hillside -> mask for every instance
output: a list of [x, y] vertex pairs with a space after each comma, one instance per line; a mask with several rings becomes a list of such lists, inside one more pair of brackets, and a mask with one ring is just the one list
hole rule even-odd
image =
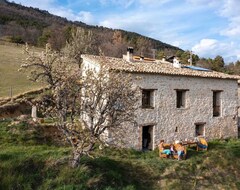
[[[0, 97], [9, 97], [11, 94], [11, 90], [12, 92], [12, 96], [15, 96], [21, 93], [38, 88], [42, 86], [42, 84], [30, 82], [27, 78], [27, 73], [23, 73], [18, 71], [22, 62], [20, 61], [26, 58], [24, 54], [23, 53], [22, 45], [19, 45], [7, 43], [0, 43]], [[42, 50], [34, 48], [37, 52]]]
[[173, 46], [154, 39], [143, 36], [136, 33], [124, 31], [125, 30], [115, 30], [99, 26], [91, 26], [81, 22], [74, 22], [51, 14], [46, 11], [37, 8], [27, 7], [4, 0], [0, 0], [0, 39], [8, 39], [12, 41], [21, 43], [26, 42], [34, 45], [43, 46], [47, 42], [51, 42], [56, 49], [60, 49], [70, 37], [71, 31], [73, 31], [75, 27], [81, 27], [93, 31], [94, 37], [93, 42], [96, 46], [101, 48], [105, 55], [117, 57], [121, 57], [123, 53], [125, 53], [127, 46], [133, 46], [137, 54], [143, 53], [146, 56], [152, 56], [152, 49], [167, 51], [170, 54], [175, 53], [179, 48]]
[[[21, 60], [25, 58], [22, 52], [21, 44], [25, 42], [35, 46], [42, 47], [48, 42], [51, 43], [53, 48], [58, 49], [62, 48], [71, 37], [71, 32], [75, 30], [77, 27], [81, 27], [87, 30], [91, 30], [93, 33], [93, 43], [96, 51], [97, 50], [99, 46], [106, 56], [120, 57], [126, 53], [127, 46], [134, 46], [136, 55], [142, 52], [145, 56], [152, 57], [152, 47], [158, 50], [162, 50], [170, 54], [175, 52], [180, 49], [165, 43], [134, 33], [121, 30], [115, 30], [107, 28], [95, 26], [91, 26], [81, 22], [73, 22], [61, 17], [53, 15], [44, 10], [40, 10], [37, 8], [27, 7], [11, 2], [4, 0], [0, 0], [0, 97], [5, 97], [14, 96], [27, 91], [32, 90], [41, 86], [41, 84], [36, 84], [29, 81], [26, 74], [18, 72], [21, 62]], [[92, 52], [87, 52], [93, 54], [97, 54], [97, 51]]]
[[68, 163], [71, 149], [68, 145], [61, 144], [62, 137], [58, 135], [57, 130], [47, 123], [40, 125], [34, 125], [20, 119], [12, 120], [0, 119], [0, 189], [74, 189], [125, 190], [137, 190], [180, 189], [240, 189], [240, 164], [239, 160], [240, 154], [240, 140], [226, 140], [209, 142], [209, 151], [205, 152], [197, 152], [192, 148], [188, 149], [188, 160], [179, 161], [168, 159], [162, 159], [158, 158], [158, 151], [140, 152], [132, 150], [120, 149], [111, 149], [99, 150], [94, 153], [95, 158], [84, 158], [80, 167], [75, 169], [69, 168]]

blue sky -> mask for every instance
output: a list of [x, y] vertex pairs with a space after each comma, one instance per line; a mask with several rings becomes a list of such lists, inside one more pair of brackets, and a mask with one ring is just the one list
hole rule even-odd
[[16, 3], [21, 3], [22, 5], [36, 7], [48, 11], [53, 14], [65, 17], [70, 20], [75, 20], [84, 22], [88, 24], [102, 26], [117, 29], [122, 29], [139, 33], [179, 47], [185, 50], [190, 50], [202, 57], [209, 57], [214, 58], [217, 54], [224, 57], [225, 62], [240, 60], [240, 0], [77, 0], [15, 0]]

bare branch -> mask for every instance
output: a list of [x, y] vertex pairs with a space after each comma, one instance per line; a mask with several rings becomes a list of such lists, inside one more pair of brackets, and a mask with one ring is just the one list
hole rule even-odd
[[[40, 108], [46, 115], [50, 116], [56, 120], [56, 125], [65, 136], [67, 140], [71, 145], [73, 150], [74, 156], [72, 166], [77, 166], [82, 155], [90, 155], [96, 146], [94, 145], [120, 144], [125, 133], [125, 124], [133, 121], [136, 109], [137, 93], [138, 89], [134, 88], [131, 76], [126, 73], [118, 72], [109, 70], [107, 66], [103, 63], [99, 72], [93, 69], [88, 70], [82, 75], [81, 65], [80, 54], [86, 51], [87, 48], [91, 48], [91, 44], [88, 44], [88, 41], [91, 37], [91, 33], [80, 30], [73, 37], [73, 41], [69, 42], [63, 52], [54, 52], [48, 44], [44, 53], [38, 55], [30, 52], [28, 46], [25, 48], [28, 58], [21, 68], [31, 71], [31, 79], [35, 81], [41, 80], [50, 86], [50, 90], [37, 101]], [[111, 137], [112, 141], [108, 141]]]

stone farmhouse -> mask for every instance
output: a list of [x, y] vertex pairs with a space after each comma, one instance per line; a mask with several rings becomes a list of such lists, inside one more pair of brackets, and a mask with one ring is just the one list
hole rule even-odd
[[[129, 141], [128, 146], [139, 150], [147, 149], [152, 150], [157, 146], [162, 138], [167, 142], [172, 142], [175, 140], [193, 139], [199, 135], [205, 136], [208, 140], [212, 139], [229, 138], [238, 138], [238, 84], [239, 76], [230, 75], [201, 68], [192, 66], [186, 66], [182, 65], [175, 59], [173, 63], [163, 60], [156, 60], [137, 56], [133, 56], [133, 49], [129, 48], [127, 54], [122, 58], [105, 57], [90, 55], [82, 55], [83, 61], [83, 67], [88, 68], [99, 68], [99, 65], [104, 61], [113, 69], [123, 71], [129, 73], [133, 76], [134, 83], [140, 87], [142, 96], [139, 100], [139, 108], [137, 112], [137, 120], [138, 126], [130, 126], [131, 131], [128, 135]], [[144, 140], [147, 139], [147, 144]]]

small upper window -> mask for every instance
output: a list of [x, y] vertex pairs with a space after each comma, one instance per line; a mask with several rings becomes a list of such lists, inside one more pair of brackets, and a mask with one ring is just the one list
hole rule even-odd
[[154, 106], [154, 90], [144, 90], [146, 89], [142, 90], [142, 108], [153, 108]]
[[185, 108], [186, 106], [186, 91], [188, 90], [176, 90], [176, 107], [179, 108]]

